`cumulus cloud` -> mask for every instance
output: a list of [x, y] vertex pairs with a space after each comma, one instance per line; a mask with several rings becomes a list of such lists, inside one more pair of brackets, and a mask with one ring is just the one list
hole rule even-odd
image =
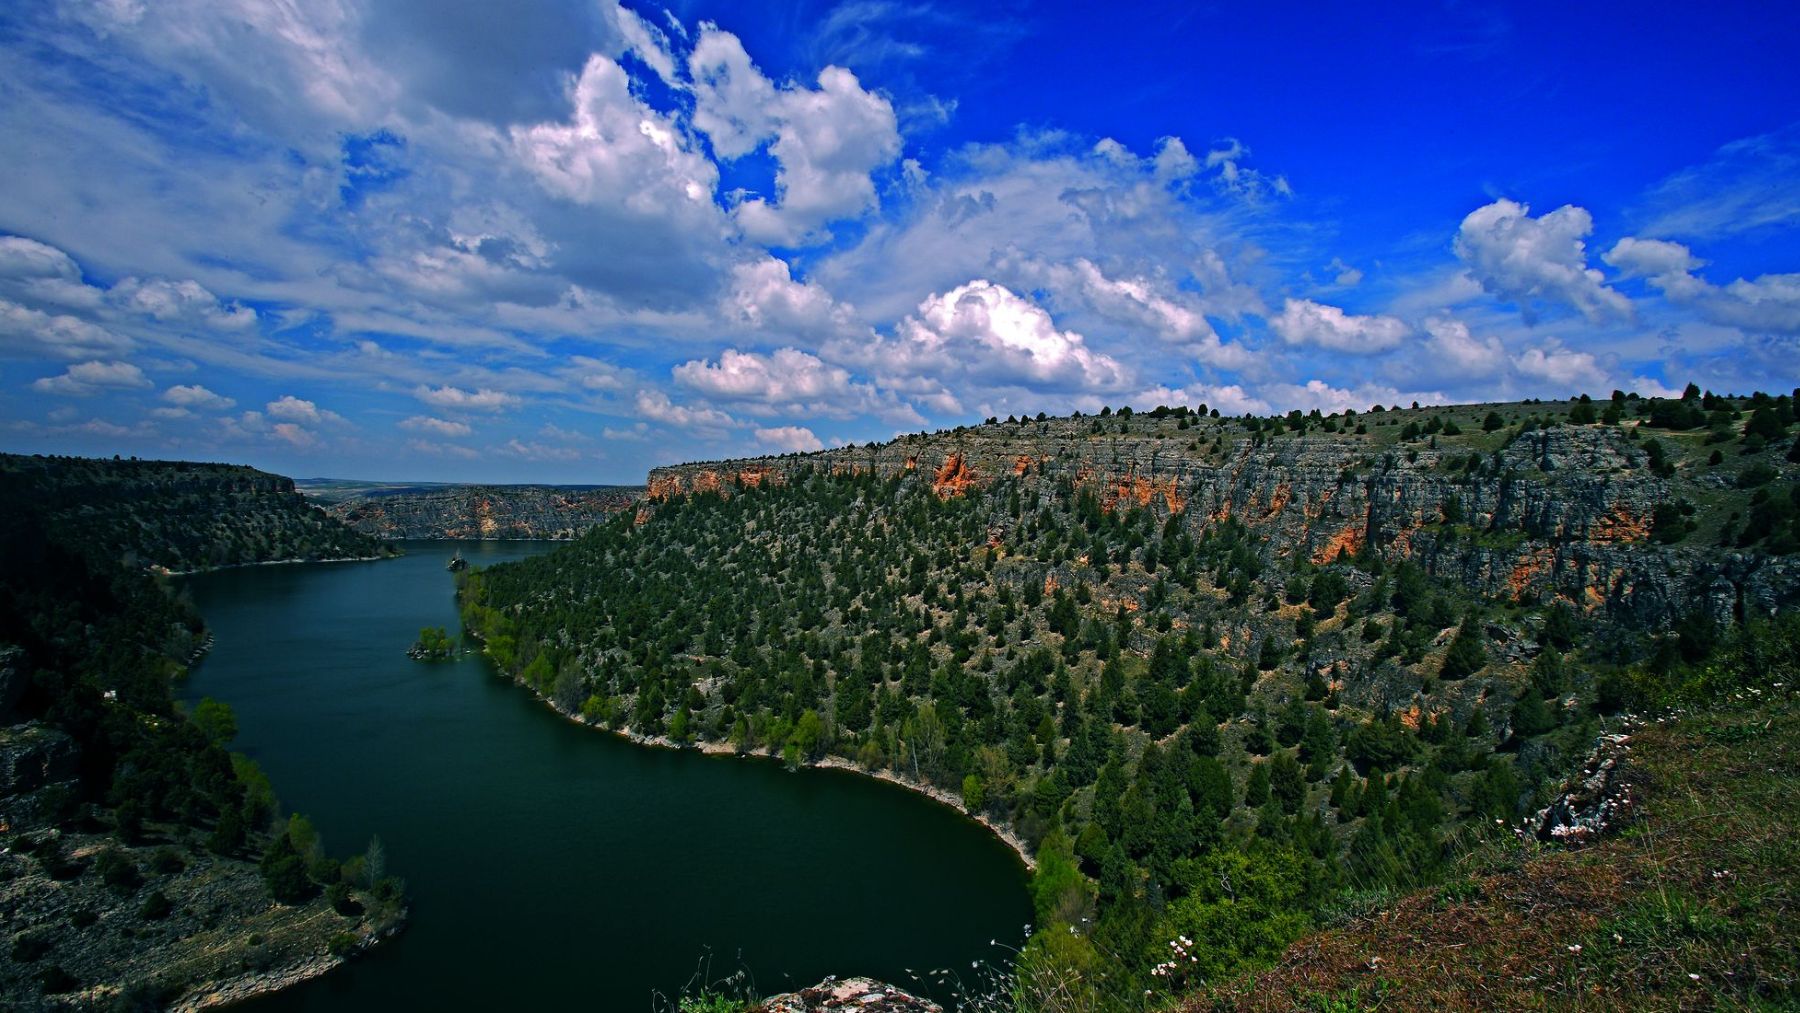
[[856, 331], [853, 308], [838, 302], [823, 288], [810, 282], [795, 281], [786, 262], [772, 255], [734, 265], [725, 308], [727, 315], [759, 329], [821, 339]]
[[223, 330], [241, 330], [255, 326], [257, 317], [254, 310], [235, 303], [225, 304], [197, 281], [142, 280], [129, 276], [113, 287], [109, 294], [121, 307], [150, 317], [160, 322], [201, 326]]
[[827, 413], [843, 415], [875, 407], [876, 393], [870, 386], [853, 382], [847, 369], [827, 364], [815, 355], [793, 348], [783, 348], [767, 355], [727, 348], [716, 362], [693, 360], [674, 367], [672, 374], [677, 384], [709, 397], [721, 401], [749, 402], [790, 413]]
[[1551, 339], [1541, 346], [1525, 350], [1513, 357], [1513, 363], [1518, 372], [1526, 376], [1556, 385], [1560, 390], [1572, 393], [1599, 391], [1607, 383], [1607, 374], [1592, 353], [1565, 348], [1558, 340]]
[[1449, 317], [1432, 317], [1425, 322], [1424, 328], [1428, 336], [1429, 364], [1451, 375], [1474, 378], [1491, 375], [1503, 368], [1506, 362], [1504, 348], [1498, 339], [1491, 337], [1476, 337], [1466, 323]]
[[715, 409], [677, 405], [663, 392], [652, 390], [641, 390], [634, 401], [638, 413], [649, 420], [675, 427], [715, 435], [722, 431], [738, 426], [738, 422], [725, 413]]
[[310, 449], [318, 445], [320, 441], [317, 435], [296, 422], [280, 422], [270, 426], [270, 432], [273, 437], [297, 449]]
[[921, 301], [915, 313], [899, 323], [893, 336], [860, 348], [839, 346], [838, 352], [848, 360], [866, 363], [883, 385], [905, 388], [904, 378], [929, 378], [941, 384], [1026, 388], [1035, 391], [1095, 393], [1118, 391], [1130, 383], [1129, 371], [1116, 359], [1088, 348], [1081, 333], [1059, 329], [1049, 314], [1030, 300], [985, 279], [976, 279]]
[[472, 428], [467, 423], [428, 416], [415, 415], [407, 418], [398, 423], [399, 427], [408, 431], [424, 433], [453, 438], [466, 437], [472, 433]]
[[438, 387], [420, 385], [413, 390], [414, 397], [427, 404], [443, 409], [454, 411], [492, 413], [505, 411], [519, 405], [522, 400], [515, 395], [487, 388], [470, 391], [447, 385]]
[[1201, 363], [1227, 368], [1240, 368], [1250, 363], [1251, 355], [1240, 346], [1223, 342], [1205, 315], [1205, 310], [1192, 294], [1177, 291], [1167, 278], [1155, 273], [1122, 273], [1111, 276], [1089, 258], [1081, 257], [1066, 265], [1029, 257], [1019, 257], [1010, 251], [996, 266], [1033, 288], [1047, 291], [1058, 305], [1083, 306], [1104, 321], [1128, 329], [1126, 333], [1134, 340], [1146, 333], [1175, 346]]
[[236, 403], [233, 399], [218, 394], [201, 385], [174, 385], [163, 392], [162, 399], [182, 408], [216, 411], [222, 411], [232, 408]]
[[266, 404], [265, 413], [270, 417], [291, 421], [316, 423], [323, 419], [314, 402], [297, 398], [291, 395], [284, 395], [279, 399]]
[[810, 429], [799, 426], [784, 426], [771, 428], [758, 428], [753, 433], [760, 442], [787, 452], [806, 452], [822, 450], [824, 445], [821, 441]]
[[1591, 321], [1631, 316], [1631, 304], [1627, 297], [1606, 285], [1602, 272], [1587, 266], [1585, 239], [1594, 229], [1589, 211], [1569, 204], [1533, 219], [1528, 205], [1501, 198], [1466, 215], [1454, 240], [1454, 251], [1486, 292], [1517, 304], [1528, 321], [1535, 320], [1535, 306], [1546, 303], [1571, 307]]
[[136, 347], [136, 341], [109, 329], [68, 314], [48, 313], [0, 298], [0, 354], [30, 352], [66, 359], [121, 354]]
[[648, 107], [632, 93], [630, 76], [618, 63], [598, 53], [590, 57], [571, 88], [572, 119], [563, 123], [541, 123], [512, 129], [512, 139], [519, 157], [545, 187], [575, 202], [588, 204], [622, 202], [627, 209], [651, 217], [661, 217], [666, 200], [695, 205], [709, 203], [718, 175], [711, 161], [689, 147], [674, 120]]
[[84, 283], [79, 266], [62, 249], [22, 236], [0, 236], [0, 289], [29, 302], [73, 308], [93, 308], [102, 299], [102, 290]]
[[1311, 345], [1354, 354], [1371, 354], [1393, 348], [1406, 338], [1410, 330], [1404, 322], [1394, 317], [1378, 315], [1352, 315], [1337, 307], [1302, 299], [1287, 298], [1281, 315], [1270, 319], [1269, 325], [1285, 342], [1295, 345]]
[[852, 71], [829, 65], [817, 75], [817, 88], [773, 83], [757, 69], [736, 36], [705, 23], [688, 61], [695, 98], [694, 122], [720, 158], [734, 161], [766, 146], [777, 163], [775, 201], [760, 196], [743, 200], [735, 207], [736, 220], [749, 238], [765, 244], [793, 245], [823, 238], [818, 229], [835, 220], [859, 216], [878, 204], [871, 173], [898, 158], [901, 145], [893, 106], [886, 98], [864, 89]]
[[120, 361], [89, 361], [69, 366], [62, 375], [39, 378], [31, 384], [33, 389], [46, 393], [75, 396], [90, 395], [107, 389], [122, 390], [150, 387], [152, 383], [136, 365]]
[[1628, 277], [1642, 277], [1671, 301], [1694, 306], [1707, 320], [1757, 331], [1800, 332], [1800, 274], [1763, 275], [1751, 280], [1741, 278], [1719, 287], [1695, 273], [1707, 264], [1682, 243], [1625, 236], [1602, 259]]

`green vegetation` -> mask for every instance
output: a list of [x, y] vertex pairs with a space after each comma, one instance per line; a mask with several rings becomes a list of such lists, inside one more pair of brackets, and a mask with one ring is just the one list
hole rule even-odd
[[156, 565], [176, 571], [277, 560], [359, 558], [395, 554], [394, 548], [336, 522], [295, 492], [292, 480], [240, 466], [179, 462], [109, 460], [0, 454], [0, 484], [56, 529], [65, 542], [97, 560], [134, 566]]
[[455, 643], [442, 626], [421, 628], [418, 638], [407, 653], [416, 660], [447, 660], [455, 655]]
[[1211, 983], [1179, 1005], [1182, 1010], [1283, 1011], [1297, 1009], [1790, 1009], [1800, 1006], [1800, 950], [1792, 929], [1800, 901], [1800, 796], [1792, 790], [1800, 759], [1800, 620], [1790, 615], [1738, 631], [1709, 656], [1659, 674], [1644, 668], [1635, 673], [1658, 707], [1675, 707], [1658, 722], [1632, 729], [1623, 776], [1608, 797], [1622, 832], [1577, 849], [1552, 846], [1502, 827], [1474, 837], [1443, 887], [1396, 898], [1378, 916], [1350, 917], [1314, 935], [1270, 971]]
[[[32, 854], [52, 877], [69, 882], [91, 874], [146, 924], [187, 918], [168, 879], [197, 863], [244, 868], [261, 851], [269, 894], [284, 903], [314, 894], [318, 884], [343, 878], [345, 868], [296, 843], [293, 823], [276, 830], [277, 800], [266, 776], [249, 759], [227, 751], [238, 725], [229, 705], [205, 698], [186, 713], [174, 701], [170, 686], [206, 643], [200, 617], [149, 566], [173, 569], [275, 556], [368, 553], [376, 547], [302, 504], [283, 480], [244, 468], [6, 457], [0, 460], [0, 724], [7, 745], [37, 743], [70, 756], [67, 773], [6, 800], [8, 820], [0, 823], [0, 847]], [[378, 920], [397, 918], [401, 905], [398, 882], [360, 882], [384, 908]], [[113, 839], [85, 862], [63, 841], [110, 833]], [[46, 994], [82, 986], [58, 966], [38, 974]], [[96, 913], [81, 909], [67, 921], [75, 930], [94, 925]], [[149, 948], [160, 938], [146, 928], [137, 934]]]

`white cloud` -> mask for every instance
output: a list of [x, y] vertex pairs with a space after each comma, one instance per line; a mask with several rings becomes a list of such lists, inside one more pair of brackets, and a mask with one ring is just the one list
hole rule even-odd
[[1404, 322], [1394, 317], [1375, 315], [1350, 315], [1340, 308], [1304, 299], [1287, 298], [1281, 315], [1270, 319], [1269, 325], [1287, 344], [1310, 345], [1357, 354], [1369, 354], [1393, 348], [1406, 338], [1410, 330]]
[[68, 367], [64, 374], [36, 379], [31, 385], [34, 390], [60, 395], [85, 396], [106, 389], [136, 389], [152, 386], [151, 382], [136, 365], [119, 361], [88, 361]]
[[792, 348], [781, 348], [768, 355], [726, 349], [716, 362], [693, 360], [674, 367], [672, 374], [677, 384], [714, 399], [737, 402], [751, 402], [793, 413], [806, 412], [844, 414], [874, 408], [877, 400], [874, 388], [853, 382], [847, 369], [829, 365], [814, 355]]
[[1209, 150], [1204, 160], [1205, 169], [1218, 169], [1215, 183], [1220, 189], [1254, 201], [1270, 196], [1291, 197], [1294, 192], [1284, 175], [1270, 176], [1256, 169], [1246, 167], [1242, 164], [1251, 152], [1238, 138], [1226, 138], [1220, 146]]
[[38, 241], [18, 236], [0, 236], [0, 289], [34, 303], [43, 303], [72, 308], [90, 309], [98, 305], [102, 297], [102, 290], [84, 283], [78, 265], [62, 250]]
[[470, 460], [480, 458], [479, 452], [467, 446], [417, 438], [407, 440], [406, 447], [413, 452], [439, 457], [453, 457]]
[[689, 147], [677, 122], [645, 105], [632, 92], [632, 80], [620, 65], [603, 55], [593, 54], [571, 87], [572, 120], [562, 123], [545, 123], [513, 128], [511, 136], [517, 157], [549, 191], [580, 204], [608, 206], [638, 219], [703, 224], [715, 211], [711, 199], [717, 183], [717, 170], [711, 161]]
[[1217, 385], [1192, 384], [1179, 388], [1157, 386], [1139, 392], [1126, 399], [1136, 410], [1152, 410], [1158, 406], [1184, 406], [1195, 408], [1203, 404], [1210, 410], [1217, 409], [1223, 417], [1247, 414], [1267, 414], [1271, 409], [1269, 403], [1252, 395], [1239, 384]]
[[1169, 182], [1187, 179], [1200, 171], [1200, 165], [1179, 137], [1165, 137], [1159, 140], [1157, 150], [1153, 158], [1155, 176], [1160, 181]]
[[85, 358], [104, 355], [116, 355], [130, 350], [138, 344], [130, 338], [69, 314], [51, 314], [0, 298], [0, 353], [34, 352], [59, 358]]
[[1528, 321], [1535, 319], [1535, 305], [1544, 302], [1572, 307], [1591, 321], [1630, 316], [1633, 309], [1627, 297], [1606, 285], [1602, 272], [1587, 266], [1585, 239], [1594, 230], [1591, 215], [1584, 209], [1569, 204], [1533, 219], [1528, 205], [1501, 198], [1466, 215], [1454, 241], [1454, 250], [1486, 292], [1517, 304]]
[[733, 266], [725, 310], [728, 316], [763, 330], [818, 339], [847, 334], [856, 330], [853, 308], [835, 301], [829, 293], [815, 283], [794, 281], [787, 262], [772, 256], [763, 257]]
[[216, 411], [222, 411], [232, 408], [236, 403], [233, 399], [218, 394], [201, 385], [174, 385], [163, 392], [162, 399], [183, 408]]
[[760, 196], [744, 200], [735, 207], [736, 220], [749, 238], [765, 244], [795, 245], [824, 238], [817, 230], [832, 221], [859, 216], [878, 204], [871, 173], [899, 157], [901, 143], [893, 107], [885, 97], [864, 90], [852, 71], [829, 65], [818, 74], [816, 90], [796, 84], [774, 85], [755, 67], [736, 36], [705, 23], [689, 60], [695, 95], [694, 125], [707, 136], [719, 158], [734, 161], [767, 145], [777, 164], [775, 201]]
[[1031, 390], [1094, 393], [1118, 391], [1130, 383], [1129, 371], [1116, 359], [1088, 348], [1082, 334], [1059, 329], [1045, 310], [1009, 289], [981, 278], [921, 301], [915, 313], [898, 324], [894, 336], [865, 347], [837, 347], [843, 360], [867, 363], [881, 385], [906, 389], [904, 378], [931, 378], [943, 384], [1023, 387]]
[[415, 415], [407, 418], [398, 423], [399, 427], [408, 431], [424, 433], [453, 438], [466, 437], [472, 433], [472, 429], [467, 423], [428, 416], [419, 416]]
[[109, 297], [124, 309], [151, 317], [159, 322], [203, 326], [220, 330], [243, 330], [256, 324], [256, 311], [235, 303], [226, 305], [199, 283], [192, 280], [175, 282], [157, 279], [144, 280], [128, 276], [110, 290]]
[[822, 450], [824, 445], [818, 437], [808, 428], [797, 426], [784, 426], [772, 428], [759, 428], [755, 430], [755, 437], [763, 443], [787, 452], [808, 452]]
[[1277, 412], [1317, 409], [1328, 414], [1348, 410], [1362, 411], [1376, 404], [1442, 404], [1447, 400], [1440, 392], [1402, 392], [1392, 387], [1373, 384], [1361, 384], [1348, 388], [1337, 388], [1320, 379], [1311, 379], [1303, 385], [1273, 384], [1261, 388], [1259, 392], [1271, 402]]
[[1427, 344], [1430, 353], [1427, 364], [1450, 375], [1474, 378], [1492, 375], [1503, 368], [1506, 362], [1504, 347], [1498, 339], [1491, 337], [1476, 337], [1466, 323], [1449, 317], [1432, 317], [1425, 322], [1424, 328], [1429, 337]]
[[674, 404], [662, 391], [642, 390], [636, 395], [635, 406], [639, 414], [650, 420], [683, 429], [688, 429], [715, 434], [723, 430], [738, 426], [738, 422], [723, 412], [707, 408], [695, 408]]
[[502, 453], [527, 460], [538, 461], [575, 462], [587, 456], [586, 452], [577, 447], [550, 445], [537, 442], [529, 442], [513, 438], [499, 448]]
[[493, 413], [507, 410], [519, 405], [522, 401], [517, 396], [500, 391], [486, 388], [470, 391], [447, 385], [439, 387], [420, 385], [413, 390], [414, 397], [427, 404], [443, 409], [455, 411]]
[[298, 449], [310, 449], [318, 445], [320, 441], [317, 435], [295, 422], [280, 422], [269, 427], [273, 437]]
[[1756, 331], [1800, 332], [1800, 274], [1765, 274], [1751, 281], [1741, 278], [1723, 286], [1716, 286], [1694, 273], [1707, 264], [1682, 244], [1671, 241], [1624, 237], [1602, 258], [1628, 277], [1643, 277], [1673, 302], [1695, 306], [1705, 318], [1715, 322]]
[[1525, 350], [1513, 357], [1513, 364], [1521, 374], [1557, 385], [1559, 391], [1569, 393], [1598, 392], [1607, 384], [1607, 372], [1602, 368], [1593, 354], [1564, 348], [1558, 340], [1551, 339], [1542, 346]]
[[286, 421], [313, 424], [317, 424], [325, 420], [325, 416], [312, 401], [300, 399], [292, 395], [286, 395], [265, 405], [265, 412], [269, 417]]
[[1242, 368], [1253, 360], [1243, 347], [1222, 342], [1194, 295], [1176, 291], [1166, 278], [1151, 273], [1110, 277], [1090, 259], [1078, 256], [1070, 265], [1056, 264], [1033, 258], [1008, 255], [996, 266], [1035, 287], [1045, 289], [1060, 303], [1066, 298], [1084, 305], [1104, 320], [1130, 329], [1129, 336], [1137, 339], [1145, 330], [1162, 341], [1181, 346], [1184, 353], [1205, 364], [1228, 368]]
[[1327, 270], [1333, 274], [1333, 283], [1339, 287], [1350, 288], [1360, 284], [1364, 276], [1364, 272], [1360, 269], [1350, 265], [1338, 257], [1334, 257], [1327, 266]]

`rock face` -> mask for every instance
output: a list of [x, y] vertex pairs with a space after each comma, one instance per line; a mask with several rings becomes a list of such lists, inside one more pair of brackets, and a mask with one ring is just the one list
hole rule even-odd
[[325, 507], [328, 513], [356, 530], [381, 539], [503, 539], [564, 540], [576, 538], [589, 527], [633, 506], [642, 489], [635, 487], [474, 486], [414, 487], [352, 496]]
[[838, 980], [829, 978], [817, 985], [792, 993], [776, 996], [753, 1008], [756, 1013], [814, 1013], [818, 1011], [860, 1011], [864, 1013], [943, 1013], [939, 1005], [911, 995], [901, 990], [867, 978], [853, 978]]
[[1635, 441], [1628, 426], [1558, 426], [1514, 435], [1476, 431], [1484, 405], [1462, 407], [1466, 437], [1409, 443], [1397, 441], [1393, 427], [1447, 410], [1427, 409], [1358, 416], [1365, 422], [1387, 421], [1387, 428], [1252, 439], [1221, 420], [1162, 418], [1068, 418], [987, 425], [822, 452], [654, 468], [647, 478], [646, 509], [673, 496], [732, 491], [784, 479], [797, 468], [929, 477], [938, 496], [951, 497], [999, 482], [1016, 482], [1022, 493], [1091, 490], [1105, 509], [1140, 507], [1179, 517], [1190, 533], [1234, 517], [1261, 534], [1265, 555], [1323, 563], [1367, 548], [1391, 560], [1407, 558], [1482, 595], [1517, 601], [1568, 600], [1586, 611], [1643, 626], [1663, 622], [1701, 602], [1720, 621], [1790, 606], [1800, 597], [1800, 567], [1794, 559], [1656, 544], [1649, 538], [1656, 505], [1717, 494], [1718, 476], [1684, 463], [1672, 478], [1659, 477], [1644, 446], [1665, 432], [1644, 430]]

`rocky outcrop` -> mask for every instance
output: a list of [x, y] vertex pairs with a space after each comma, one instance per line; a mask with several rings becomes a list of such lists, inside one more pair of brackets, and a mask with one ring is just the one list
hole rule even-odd
[[791, 993], [775, 996], [751, 1008], [754, 1013], [821, 1013], [825, 1011], [857, 1011], [861, 1013], [941, 1013], [942, 1007], [896, 988], [867, 978], [856, 977], [840, 980], [829, 978], [817, 985]]
[[23, 1010], [118, 1008], [198, 1008], [236, 1001], [326, 973], [353, 955], [400, 930], [405, 911], [374, 914], [381, 906], [356, 892], [340, 911], [321, 896], [297, 905], [272, 903], [256, 863], [167, 840], [127, 848], [108, 835], [50, 828], [16, 836], [0, 856], [0, 915], [7, 929], [0, 961], [0, 1007]]
[[643, 490], [636, 487], [479, 486], [422, 486], [378, 491], [353, 496], [327, 505], [326, 512], [356, 530], [381, 539], [567, 540], [577, 537], [586, 529], [632, 507]]
[[1702, 467], [1684, 465], [1672, 479], [1657, 475], [1643, 446], [1658, 433], [1645, 429], [1635, 441], [1628, 426], [1558, 426], [1517, 434], [1479, 432], [1484, 405], [1463, 407], [1463, 434], [1426, 441], [1398, 442], [1396, 427], [1449, 410], [1425, 409], [1359, 417], [1388, 423], [1361, 433], [1344, 432], [1253, 438], [1235, 420], [1159, 418], [1072, 418], [993, 424], [821, 452], [656, 468], [648, 476], [647, 507], [674, 496], [710, 492], [726, 495], [806, 468], [922, 479], [943, 498], [1002, 482], [1016, 483], [1022, 493], [1090, 490], [1105, 510], [1139, 508], [1177, 517], [1191, 534], [1233, 518], [1253, 528], [1267, 556], [1323, 562], [1367, 550], [1387, 558], [1415, 560], [1433, 574], [1487, 596], [1526, 602], [1565, 599], [1585, 610], [1647, 626], [1700, 606], [1724, 621], [1800, 604], [1800, 566], [1791, 558], [1657, 544], [1649, 538], [1656, 505], [1718, 489]]

